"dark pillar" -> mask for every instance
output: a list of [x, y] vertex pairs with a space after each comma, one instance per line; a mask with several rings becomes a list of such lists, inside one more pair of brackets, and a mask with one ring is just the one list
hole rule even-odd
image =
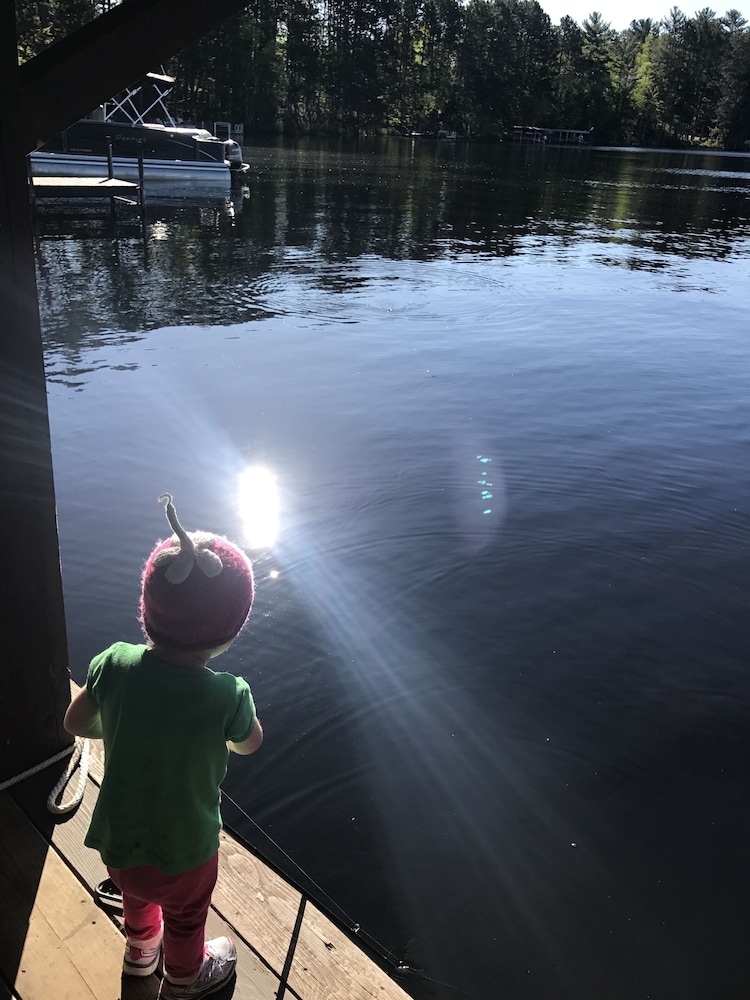
[[44, 369], [36, 287], [25, 153], [22, 139], [14, 3], [3, 0], [0, 4], [0, 249], [0, 623], [0, 782], [36, 764], [71, 743], [60, 724], [69, 698], [69, 677]]

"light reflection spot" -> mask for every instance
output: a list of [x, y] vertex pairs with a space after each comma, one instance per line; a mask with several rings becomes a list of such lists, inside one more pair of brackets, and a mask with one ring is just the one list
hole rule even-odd
[[249, 466], [240, 477], [239, 490], [239, 506], [243, 524], [246, 544], [252, 549], [267, 549], [272, 547], [278, 535], [279, 527], [279, 501], [275, 477], [267, 468], [259, 466]]

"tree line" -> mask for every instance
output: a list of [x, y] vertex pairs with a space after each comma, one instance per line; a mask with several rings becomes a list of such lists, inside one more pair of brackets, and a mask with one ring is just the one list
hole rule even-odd
[[[690, 17], [674, 6], [664, 20], [639, 19], [617, 32], [595, 11], [580, 24], [566, 16], [555, 26], [536, 0], [252, 0], [245, 9], [173, 59], [167, 68], [176, 78], [176, 111], [195, 120], [240, 122], [252, 133], [303, 133], [434, 132], [444, 127], [471, 138], [504, 138], [516, 125], [594, 130], [592, 139], [599, 144], [697, 145], [740, 150], [750, 137], [750, 31], [744, 18], [733, 8], [721, 17], [707, 7]], [[16, 0], [19, 58], [25, 59], [109, 7], [115, 0]]]

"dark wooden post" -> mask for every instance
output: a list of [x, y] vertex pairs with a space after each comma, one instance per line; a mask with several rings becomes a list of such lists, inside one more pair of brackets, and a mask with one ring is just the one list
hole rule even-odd
[[14, 4], [0, 2], [0, 182], [0, 429], [0, 620], [3, 626], [0, 647], [0, 782], [44, 760], [72, 742], [62, 729], [62, 718], [70, 693], [45, 380], [34, 265], [32, 227], [25, 150], [22, 138]]
[[144, 163], [143, 141], [139, 141], [138, 158], [138, 174], [139, 196], [139, 201], [142, 215], [143, 214], [144, 198], [144, 184], [145, 180]]

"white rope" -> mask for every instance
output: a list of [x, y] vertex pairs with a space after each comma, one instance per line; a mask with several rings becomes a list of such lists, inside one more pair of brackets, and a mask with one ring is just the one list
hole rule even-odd
[[39, 772], [57, 761], [62, 759], [72, 753], [75, 749], [75, 743], [74, 743], [46, 760], [7, 780], [0, 785], [0, 792]]
[[[67, 767], [48, 797], [47, 804], [48, 810], [54, 814], [64, 814], [73, 810], [81, 801], [83, 797], [87, 778], [90, 752], [90, 742], [88, 738], [76, 737], [75, 746], [73, 753]], [[63, 794], [77, 765], [79, 769], [78, 782], [74, 795], [66, 802], [57, 802], [58, 797], [62, 798]]]
[[[65, 771], [53, 789], [48, 798], [47, 805], [50, 812], [57, 814], [67, 813], [77, 806], [83, 798], [88, 772], [88, 767], [90, 751], [90, 741], [77, 736], [74, 743], [46, 760], [7, 780], [0, 784], [0, 792], [43, 770], [67, 756], [72, 755]], [[77, 765], [79, 768], [78, 784], [72, 798], [68, 802], [58, 804], [57, 799], [65, 789]]]

